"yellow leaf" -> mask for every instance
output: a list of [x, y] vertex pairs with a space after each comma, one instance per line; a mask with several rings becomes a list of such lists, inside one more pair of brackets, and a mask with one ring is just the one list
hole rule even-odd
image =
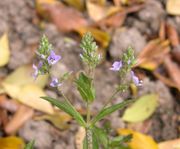
[[48, 14], [46, 14], [46, 12], [44, 8], [45, 5], [53, 5], [61, 3], [56, 0], [36, 0], [35, 3], [37, 12], [42, 16], [46, 18], [48, 18]]
[[158, 96], [155, 94], [147, 94], [149, 95], [145, 95], [141, 97], [133, 103], [130, 107], [126, 109], [124, 114], [122, 118], [124, 120], [130, 122], [140, 122], [145, 120], [151, 116], [155, 111], [157, 107], [158, 103]]
[[166, 8], [168, 13], [174, 15], [180, 15], [180, 0], [168, 0], [166, 6]]
[[5, 79], [2, 83], [2, 85], [4, 88], [7, 94], [11, 96], [13, 98], [17, 98], [17, 96], [21, 88], [22, 87], [30, 83], [32, 84], [36, 84], [38, 86], [42, 88], [46, 85], [48, 79], [48, 75], [43, 75], [39, 76], [35, 81], [32, 76], [33, 70], [31, 65], [25, 65], [18, 68], [13, 72], [5, 78]]
[[83, 0], [64, 0], [65, 2], [71, 6], [72, 6], [76, 8], [81, 11], [84, 10], [84, 4]]
[[82, 36], [87, 32], [91, 32], [94, 38], [100, 43], [103, 48], [105, 48], [109, 45], [110, 39], [110, 38], [109, 34], [105, 32], [95, 28], [89, 27], [82, 27], [77, 30], [77, 32]]
[[0, 148], [3, 149], [23, 149], [24, 145], [25, 145], [23, 140], [21, 138], [13, 136], [8, 137], [0, 138]]
[[120, 9], [120, 7], [117, 7], [113, 6], [107, 7], [100, 5], [99, 5], [96, 3], [92, 2], [88, 0], [86, 4], [87, 6], [88, 13], [92, 20], [97, 21], [98, 21], [115, 13], [119, 11]]
[[5, 34], [0, 38], [0, 67], [6, 65], [8, 63], [10, 56], [9, 44], [8, 37], [7, 33], [3, 33]]
[[180, 139], [174, 139], [176, 140], [172, 140], [161, 142], [158, 144], [159, 149], [180, 149]]
[[132, 134], [133, 136], [132, 140], [128, 143], [127, 143], [131, 148], [132, 149], [158, 149], [158, 145], [157, 144], [153, 139], [153, 138], [144, 134], [142, 134], [138, 132], [128, 129], [118, 129], [117, 132], [118, 130], [118, 134], [123, 135], [125, 135]]
[[53, 125], [57, 127], [57, 128], [62, 130], [67, 129], [69, 128], [69, 124], [67, 123], [73, 118], [67, 114], [63, 112], [56, 112], [52, 115], [44, 115], [35, 117], [35, 120], [46, 120], [50, 121]]
[[54, 113], [52, 105], [47, 101], [40, 98], [40, 97], [45, 96], [46, 96], [46, 95], [42, 89], [36, 85], [34, 84], [29, 84], [24, 86], [23, 86], [19, 92], [18, 95], [17, 100], [21, 102], [26, 105], [38, 110], [49, 114], [53, 114]]

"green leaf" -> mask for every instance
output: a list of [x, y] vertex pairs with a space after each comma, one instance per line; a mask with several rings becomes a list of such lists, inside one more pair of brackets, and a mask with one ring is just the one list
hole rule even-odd
[[102, 119], [106, 116], [110, 114], [119, 109], [123, 108], [134, 101], [135, 100], [126, 100], [118, 104], [114, 105], [111, 106], [103, 109], [94, 117], [91, 123], [92, 126], [98, 121]]
[[95, 90], [92, 85], [92, 79], [88, 77], [83, 73], [80, 73], [79, 78], [75, 81], [77, 88], [83, 99], [87, 102], [92, 102], [95, 98]]
[[113, 138], [110, 142], [110, 146], [113, 147], [117, 147], [123, 143], [128, 142], [132, 139], [132, 135], [130, 134], [131, 135], [122, 136], [118, 136]]
[[72, 116], [81, 126], [85, 127], [86, 125], [86, 124], [83, 118], [80, 114], [69, 102], [65, 101], [61, 102], [63, 101], [57, 101], [59, 100], [49, 97], [41, 97], [41, 98], [46, 100], [48, 101], [59, 108], [60, 109]]
[[101, 144], [102, 144], [104, 148], [105, 149], [107, 149], [108, 145], [108, 137], [104, 129], [99, 128], [95, 126], [93, 128], [93, 133], [94, 135], [97, 139], [100, 145]]
[[33, 149], [34, 147], [35, 140], [30, 141], [27, 145], [26, 145], [24, 149]]
[[158, 96], [155, 94], [149, 94], [144, 96], [143, 96], [138, 99], [131, 107], [127, 108], [122, 118], [124, 121], [131, 122], [140, 122], [145, 120], [151, 116], [155, 111], [158, 105]]

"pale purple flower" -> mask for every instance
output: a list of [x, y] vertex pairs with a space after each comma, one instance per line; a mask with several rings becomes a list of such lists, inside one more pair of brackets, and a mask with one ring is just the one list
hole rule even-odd
[[61, 84], [57, 78], [53, 78], [50, 84], [51, 87], [59, 87], [63, 84], [62, 83]]
[[122, 61], [115, 61], [110, 69], [110, 70], [115, 71], [119, 71], [122, 67]]
[[33, 65], [34, 73], [33, 74], [33, 78], [36, 79], [38, 77], [39, 69], [42, 67], [43, 63], [44, 62], [40, 61], [37, 67], [34, 63]]
[[132, 80], [136, 86], [141, 86], [142, 85], [142, 81], [140, 80], [139, 79], [134, 73], [132, 70], [131, 73]]
[[60, 55], [56, 55], [54, 51], [52, 49], [50, 53], [50, 54], [47, 59], [49, 64], [52, 65], [56, 64], [61, 58], [61, 56]]

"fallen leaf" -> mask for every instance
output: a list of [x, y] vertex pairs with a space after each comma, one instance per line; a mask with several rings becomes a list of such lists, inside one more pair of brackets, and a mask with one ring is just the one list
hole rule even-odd
[[111, 27], [114, 28], [122, 26], [125, 20], [127, 15], [125, 14], [127, 13], [122, 12], [118, 12], [105, 18], [95, 23], [95, 26], [105, 27], [103, 26], [107, 27]]
[[151, 70], [155, 70], [159, 65], [163, 63], [164, 59], [165, 56], [170, 52], [169, 41], [167, 40], [161, 41], [158, 37], [158, 39], [151, 40], [144, 48], [140, 53], [138, 56], [137, 61], [136, 67], [137, 66], [138, 66], [145, 69]]
[[176, 139], [174, 140], [170, 140], [162, 142], [161, 141], [158, 145], [159, 149], [180, 149], [180, 139]]
[[81, 11], [83, 11], [85, 8], [84, 1], [82, 0], [64, 0], [68, 5], [72, 6]]
[[80, 35], [82, 36], [87, 32], [91, 32], [94, 38], [100, 43], [103, 48], [105, 48], [109, 45], [110, 39], [110, 35], [107, 33], [98, 29], [91, 27], [82, 27], [77, 30]]
[[166, 24], [164, 20], [162, 20], [160, 25], [159, 36], [160, 40], [163, 40], [161, 41], [165, 40], [166, 36]]
[[52, 105], [48, 102], [49, 101], [44, 100], [41, 98], [39, 97], [45, 96], [46, 96], [46, 95], [42, 89], [36, 85], [34, 84], [30, 84], [23, 86], [18, 94], [17, 100], [26, 105], [31, 107], [35, 109], [49, 114], [53, 114], [54, 112]]
[[180, 65], [180, 45], [176, 47], [172, 50], [172, 55], [175, 61], [176, 60]]
[[64, 130], [69, 128], [69, 126], [68, 122], [73, 119], [72, 118], [72, 117], [67, 114], [63, 112], [56, 112], [52, 115], [47, 115], [47, 114], [45, 115], [37, 116], [33, 119], [38, 120], [45, 120], [50, 121], [53, 125], [59, 129]]
[[120, 7], [112, 6], [107, 7], [105, 6], [100, 5], [89, 0], [87, 0], [86, 3], [88, 13], [91, 19], [96, 22], [97, 21], [98, 21], [115, 13], [119, 11], [120, 9]]
[[168, 24], [167, 25], [167, 32], [168, 38], [172, 45], [173, 46], [175, 47], [179, 45], [179, 36], [176, 30], [172, 25]]
[[18, 108], [19, 110], [20, 104], [14, 100], [12, 100], [8, 99], [5, 95], [0, 95], [0, 107], [7, 110], [8, 111], [12, 112], [16, 112], [17, 110]]
[[158, 105], [158, 96], [155, 94], [150, 94], [142, 96], [133, 103], [130, 107], [126, 109], [124, 114], [123, 115], [122, 119], [125, 121], [130, 122], [140, 122], [145, 120], [149, 118], [155, 111]]
[[0, 138], [0, 145], [1, 149], [22, 149], [25, 145], [24, 141], [19, 137], [13, 136], [8, 137]]
[[174, 15], [180, 15], [180, 8], [179, 10], [180, 6], [180, 1], [178, 0], [168, 0], [166, 4], [166, 9], [169, 14]]
[[88, 23], [84, 17], [79, 11], [74, 8], [64, 6], [56, 5], [45, 5], [44, 8], [49, 15], [49, 16], [52, 21], [61, 32], [67, 32], [74, 31], [81, 27], [89, 25], [88, 24]]
[[5, 127], [5, 132], [8, 134], [13, 134], [27, 121], [32, 118], [33, 114], [34, 114], [34, 110], [31, 108], [24, 105], [21, 105], [15, 114], [10, 121]]
[[83, 149], [83, 141], [86, 134], [85, 133], [85, 129], [83, 127], [79, 127], [78, 131], [75, 136], [75, 140], [76, 148], [79, 149]]
[[8, 114], [6, 110], [1, 108], [0, 109], [0, 123], [1, 129], [5, 129], [3, 128], [7, 125], [8, 121]]
[[44, 8], [45, 5], [61, 5], [60, 1], [54, 0], [35, 0], [35, 5], [37, 13], [46, 19], [48, 19], [49, 15], [50, 14], [47, 14], [46, 10]]
[[128, 129], [118, 129], [117, 132], [118, 130], [118, 134], [123, 135], [127, 135], [131, 134], [133, 135], [132, 140], [128, 143], [127, 143], [131, 148], [132, 149], [158, 149], [158, 145], [157, 144], [153, 139], [153, 138], [144, 134]]
[[7, 33], [4, 33], [2, 37], [0, 39], [0, 67], [4, 66], [5, 65], [9, 62], [10, 55], [9, 44], [8, 37]]
[[[36, 84], [38, 86], [42, 88], [46, 85], [48, 79], [48, 75], [43, 75], [39, 76], [35, 81], [33, 77], [32, 78], [33, 71], [32, 66], [28, 65], [25, 65], [18, 68], [13, 72], [5, 78], [5, 79], [2, 83], [2, 85], [7, 93], [13, 98], [17, 98], [18, 93], [19, 93], [21, 88], [25, 85], [30, 84]], [[19, 78], [21, 79], [16, 79]]]
[[180, 89], [177, 85], [173, 80], [166, 77], [162, 75], [156, 71], [153, 72], [153, 73], [155, 76], [156, 77], [165, 84], [171, 87], [172, 87], [176, 88], [180, 90]]
[[178, 64], [177, 64], [174, 62], [172, 60], [169, 55], [167, 56], [166, 56], [164, 61], [164, 65], [170, 77], [178, 87], [179, 89], [180, 87], [180, 76], [179, 78], [180, 74], [180, 70]]

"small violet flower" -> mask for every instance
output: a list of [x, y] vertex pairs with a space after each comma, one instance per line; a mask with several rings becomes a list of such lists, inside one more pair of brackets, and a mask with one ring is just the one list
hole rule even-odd
[[110, 69], [110, 70], [115, 71], [119, 71], [122, 67], [122, 61], [115, 61]]
[[57, 78], [53, 78], [50, 84], [51, 87], [59, 87], [63, 84], [59, 82]]
[[33, 74], [33, 78], [36, 79], [38, 77], [39, 69], [42, 67], [43, 63], [44, 62], [40, 61], [37, 67], [34, 63], [33, 65], [34, 73]]
[[53, 65], [57, 63], [61, 58], [61, 56], [60, 55], [56, 55], [54, 51], [52, 49], [50, 53], [50, 54], [47, 59], [49, 64], [49, 65]]
[[131, 76], [133, 81], [136, 86], [141, 86], [142, 85], [142, 81], [140, 80], [139, 79], [137, 76], [136, 77], [133, 71], [131, 71]]

